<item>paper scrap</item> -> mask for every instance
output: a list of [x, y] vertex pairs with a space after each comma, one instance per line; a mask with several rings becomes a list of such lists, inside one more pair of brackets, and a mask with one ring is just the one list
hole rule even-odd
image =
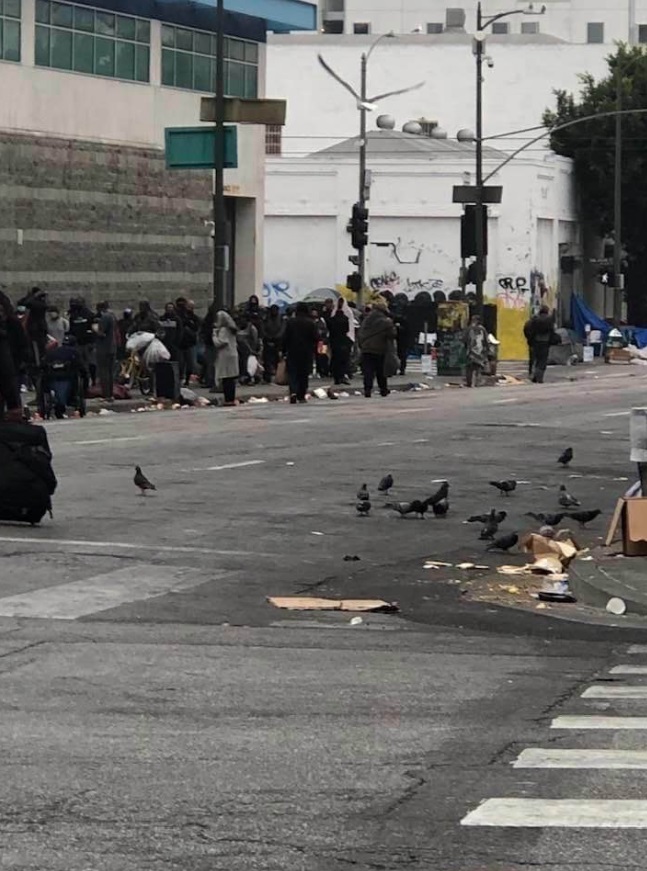
[[397, 604], [378, 599], [372, 600], [368, 599], [360, 600], [345, 600], [305, 597], [268, 597], [267, 601], [275, 607], [290, 610], [327, 610], [361, 612], [394, 612], [399, 610]]

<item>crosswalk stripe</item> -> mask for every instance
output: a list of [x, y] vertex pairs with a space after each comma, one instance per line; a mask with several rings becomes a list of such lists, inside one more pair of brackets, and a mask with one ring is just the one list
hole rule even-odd
[[632, 674], [636, 675], [647, 674], [647, 665], [619, 665], [614, 667], [610, 670], [610, 674]]
[[582, 698], [600, 698], [633, 699], [647, 699], [647, 685], [606, 686], [598, 685], [587, 688], [582, 694]]
[[647, 654], [647, 645], [643, 644], [635, 644], [630, 646], [628, 650], [628, 654], [633, 655]]
[[95, 576], [82, 580], [11, 596], [0, 598], [0, 616], [73, 620], [91, 614], [114, 608], [121, 605], [191, 588], [211, 580], [221, 572], [211, 572], [206, 577], [204, 570], [181, 567], [165, 567], [153, 565], [139, 565]]
[[592, 749], [557, 749], [529, 748], [524, 750], [513, 763], [513, 768], [612, 769], [647, 769], [647, 751]]
[[561, 716], [554, 719], [551, 724], [551, 729], [582, 730], [647, 730], [647, 717], [589, 716]]
[[477, 808], [466, 815], [461, 821], [461, 825], [467, 826], [512, 827], [540, 828], [547, 827], [570, 828], [647, 828], [647, 801], [637, 800], [595, 800], [492, 798], [487, 800]]

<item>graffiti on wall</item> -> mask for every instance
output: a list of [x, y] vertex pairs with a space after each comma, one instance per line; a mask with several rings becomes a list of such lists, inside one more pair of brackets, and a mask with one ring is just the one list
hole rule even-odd
[[261, 304], [268, 307], [275, 304], [281, 307], [294, 304], [303, 296], [298, 287], [294, 285], [288, 280], [283, 279], [269, 282], [264, 282], [262, 290], [262, 297]]
[[530, 272], [531, 301], [533, 313], [536, 313], [542, 305], [548, 306], [551, 310], [555, 308], [556, 304], [556, 300], [554, 291], [549, 282], [542, 271], [535, 268]]
[[526, 276], [520, 275], [506, 275], [499, 278], [497, 282], [496, 297], [497, 302], [505, 309], [516, 310], [526, 310], [531, 301], [531, 289]]
[[402, 277], [394, 269], [370, 278], [369, 283], [372, 290], [378, 293], [388, 291], [395, 295], [401, 293], [412, 299], [421, 292], [427, 292], [433, 297], [440, 292], [443, 300], [446, 299], [444, 279], [436, 278], [416, 278]]

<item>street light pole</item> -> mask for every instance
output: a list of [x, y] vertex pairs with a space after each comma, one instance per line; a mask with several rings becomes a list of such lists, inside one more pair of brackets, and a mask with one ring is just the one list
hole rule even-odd
[[480, 0], [477, 7], [477, 27], [475, 48], [476, 54], [476, 187], [475, 195], [476, 203], [475, 225], [476, 241], [476, 298], [477, 314], [483, 318], [484, 294], [485, 259], [484, 246], [485, 224], [483, 209], [483, 111], [482, 103], [483, 89], [483, 52], [484, 48], [482, 34], [482, 9]]
[[228, 258], [229, 252], [228, 248], [224, 182], [225, 148], [225, 132], [224, 119], [225, 103], [224, 62], [224, 0], [217, 0], [216, 58], [215, 63], [215, 123], [214, 156], [213, 212], [214, 222], [213, 279], [213, 298], [218, 310], [225, 308], [228, 302], [227, 277], [229, 267]]
[[622, 155], [622, 99], [622, 66], [619, 62], [616, 71], [616, 104], [615, 131], [614, 201], [614, 279], [613, 302], [613, 318], [617, 321], [621, 320], [622, 312], [622, 292], [624, 285], [622, 273]]
[[[361, 60], [360, 91], [360, 104], [359, 108], [360, 116], [359, 165], [359, 187], [358, 202], [363, 210], [366, 203], [366, 132], [367, 74], [368, 56], [382, 36], [371, 47], [368, 52], [362, 53]], [[361, 246], [358, 250], [357, 269], [361, 279], [361, 287], [358, 293], [358, 304], [361, 312], [363, 306], [366, 275], [366, 248]]]

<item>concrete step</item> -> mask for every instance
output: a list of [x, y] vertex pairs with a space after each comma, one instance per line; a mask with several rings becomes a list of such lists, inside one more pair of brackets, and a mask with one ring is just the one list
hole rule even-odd
[[575, 560], [569, 568], [569, 585], [578, 600], [594, 607], [605, 608], [610, 598], [620, 597], [627, 604], [627, 613], [639, 615], [647, 615], [647, 575], [644, 558], [638, 557], [625, 558], [608, 558], [590, 561]]

